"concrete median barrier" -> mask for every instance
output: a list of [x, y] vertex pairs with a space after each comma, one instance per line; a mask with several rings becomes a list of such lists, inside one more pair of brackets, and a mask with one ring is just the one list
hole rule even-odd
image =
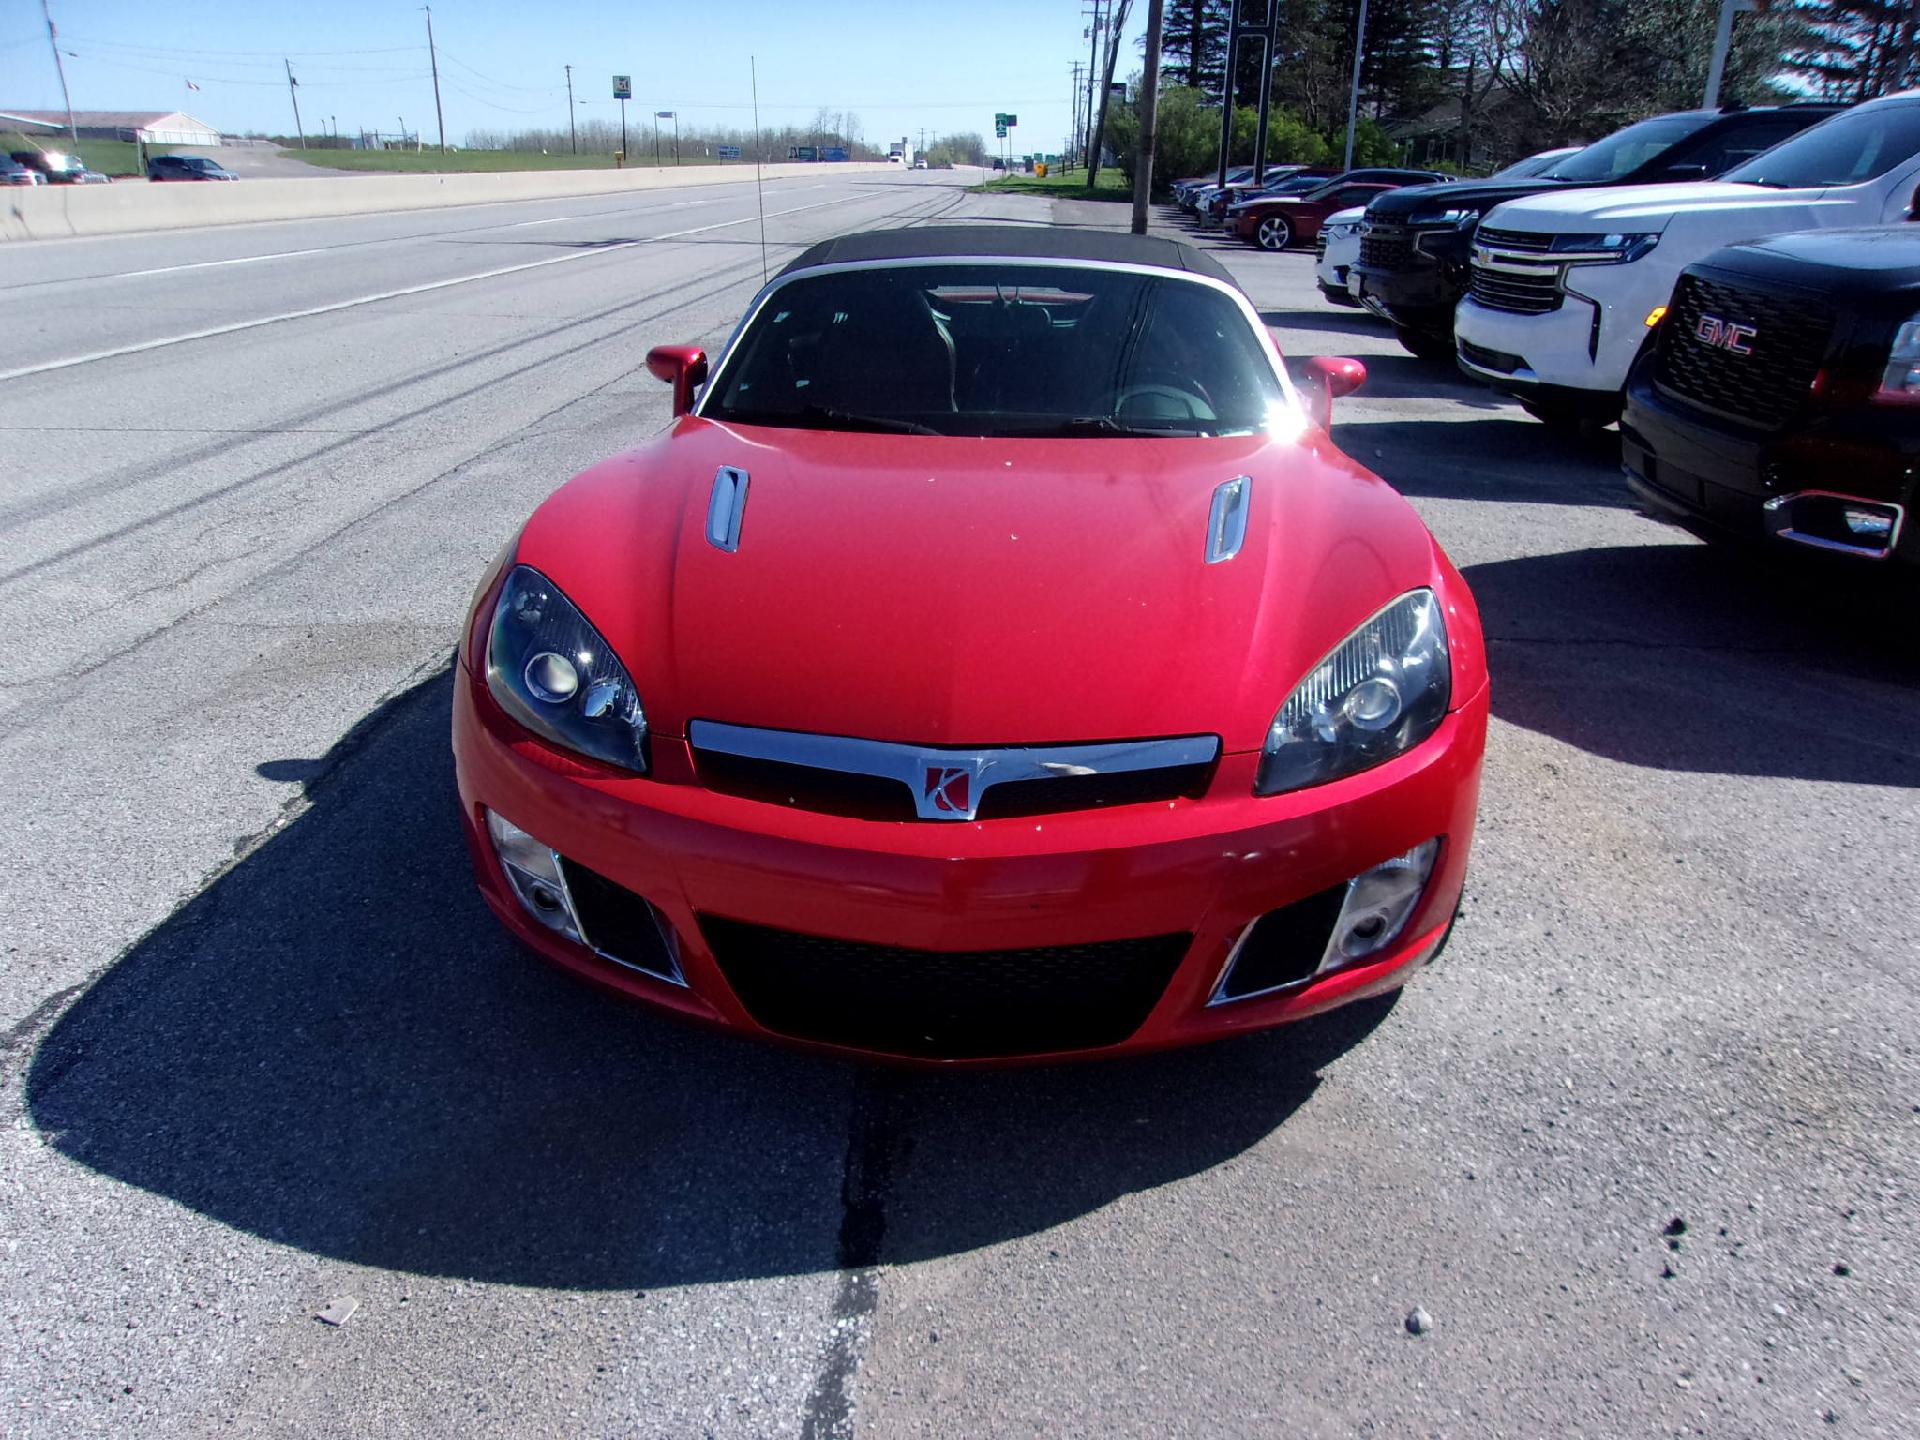
[[[155, 183], [133, 180], [108, 185], [10, 188], [0, 195], [0, 240], [32, 240], [377, 213], [467, 205], [614, 194], [660, 188], [749, 182], [755, 174], [750, 166], [718, 165], [652, 169], [462, 173], [438, 175], [366, 175], [250, 180], [233, 183]], [[764, 166], [761, 173], [766, 180], [898, 170], [885, 163], [782, 164]]]

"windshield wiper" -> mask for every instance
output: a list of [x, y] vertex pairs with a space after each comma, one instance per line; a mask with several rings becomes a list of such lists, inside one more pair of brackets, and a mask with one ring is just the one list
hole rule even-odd
[[1176, 425], [1144, 425], [1127, 423], [1110, 416], [1076, 416], [1064, 420], [1052, 429], [1020, 433], [1065, 436], [1088, 434], [1142, 437], [1190, 437], [1210, 433], [1206, 428], [1198, 426], [1183, 427]]
[[802, 407], [800, 414], [804, 417], [826, 421], [841, 428], [934, 436], [944, 433], [926, 425], [897, 417], [865, 415], [810, 404]]

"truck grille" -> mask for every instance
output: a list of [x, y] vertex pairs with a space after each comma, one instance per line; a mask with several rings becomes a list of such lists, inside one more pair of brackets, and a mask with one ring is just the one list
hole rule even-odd
[[1482, 226], [1477, 231], [1475, 243], [1492, 248], [1531, 253], [1544, 254], [1549, 251], [1554, 237], [1547, 233], [1503, 230]]
[[1362, 232], [1359, 257], [1361, 265], [1382, 270], [1395, 270], [1413, 267], [1416, 260], [1412, 234], [1404, 228], [1378, 226], [1369, 222]]
[[[1681, 276], [1658, 341], [1655, 379], [1662, 390], [1704, 409], [1771, 427], [1784, 424], [1806, 396], [1825, 355], [1834, 325], [1832, 308], [1810, 297], [1725, 284], [1687, 271]], [[1750, 327], [1735, 333], [1735, 343], [1750, 353], [1742, 354], [1722, 343], [1709, 343], [1717, 324], [1723, 334], [1726, 326]]]
[[1535, 315], [1559, 311], [1564, 301], [1557, 270], [1542, 270], [1536, 274], [1487, 269], [1476, 262], [1471, 268], [1469, 292], [1473, 300], [1485, 308], [1513, 313]]
[[1192, 941], [1187, 934], [1017, 950], [941, 952], [818, 937], [703, 914], [700, 927], [728, 983], [757, 1024], [795, 1038], [897, 1055], [951, 1059], [1001, 1057], [1096, 1048], [1121, 1043], [1139, 1028], [1160, 998]]

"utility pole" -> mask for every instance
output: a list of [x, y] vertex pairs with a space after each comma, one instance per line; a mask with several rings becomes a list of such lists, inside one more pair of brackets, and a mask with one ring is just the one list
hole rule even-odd
[[1071, 133], [1067, 145], [1069, 167], [1073, 158], [1077, 158], [1083, 152], [1083, 137], [1081, 100], [1084, 93], [1081, 86], [1082, 65], [1076, 60], [1071, 66]]
[[434, 41], [430, 6], [423, 6], [426, 16], [427, 30], [429, 42], [430, 60], [435, 98], [440, 151], [444, 154], [446, 150], [445, 131], [437, 69], [437, 54]]
[[1148, 214], [1154, 156], [1156, 114], [1164, 24], [1164, 0], [1148, 0], [1147, 28], [1140, 102], [1140, 127], [1133, 183], [1132, 234], [1145, 235], [1148, 229]]
[[299, 135], [300, 145], [303, 150], [307, 148], [306, 141], [298, 107], [297, 90], [297, 81], [292, 74], [289, 60], [283, 57], [283, 64], [286, 69], [292, 106], [296, 121], [296, 129]]
[[653, 128], [656, 168], [661, 164], [658, 125], [659, 112], [655, 111], [653, 118]]
[[1085, 109], [1085, 122], [1083, 133], [1086, 137], [1087, 150], [1082, 160], [1089, 173], [1089, 184], [1091, 184], [1092, 160], [1091, 146], [1094, 132], [1094, 87], [1097, 81], [1100, 34], [1102, 23], [1102, 0], [1092, 0], [1092, 14], [1090, 54], [1087, 70], [1087, 87]]
[[1128, 17], [1131, 0], [1112, 0], [1109, 10], [1108, 37], [1103, 75], [1099, 82], [1099, 105], [1088, 160], [1087, 185], [1090, 192], [1094, 187], [1104, 140], [1105, 112], [1112, 83], [1120, 37]]
[[568, 96], [569, 122], [571, 151], [576, 156], [578, 152], [577, 141], [577, 126], [575, 116], [575, 106], [571, 76], [572, 65], [568, 64], [564, 67], [566, 74], [566, 81]]
[[1357, 114], [1366, 28], [1367, 0], [1360, 0], [1352, 77], [1343, 169], [1352, 169], [1356, 135]]
[[41, 0], [49, 40], [60, 81], [67, 115], [70, 138], [77, 147], [78, 138], [64, 66], [58, 44], [56, 28], [51, 18], [48, 0]]

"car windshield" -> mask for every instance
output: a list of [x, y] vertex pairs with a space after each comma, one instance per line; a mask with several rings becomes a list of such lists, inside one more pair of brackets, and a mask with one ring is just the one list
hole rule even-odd
[[1627, 174], [1655, 159], [1711, 122], [1712, 116], [1669, 116], [1644, 121], [1621, 130], [1562, 160], [1546, 172], [1543, 178], [1562, 181], [1608, 181]]
[[1720, 177], [1726, 181], [1780, 188], [1820, 188], [1858, 184], [1875, 179], [1893, 167], [1920, 152], [1920, 103], [1871, 105], [1841, 114], [1807, 130]]
[[868, 268], [794, 278], [777, 289], [758, 310], [711, 387], [700, 412], [709, 418], [783, 427], [1001, 436], [1195, 436], [1263, 429], [1285, 397], [1281, 382], [1253, 324], [1229, 295], [1197, 280], [1118, 269], [985, 261]]

